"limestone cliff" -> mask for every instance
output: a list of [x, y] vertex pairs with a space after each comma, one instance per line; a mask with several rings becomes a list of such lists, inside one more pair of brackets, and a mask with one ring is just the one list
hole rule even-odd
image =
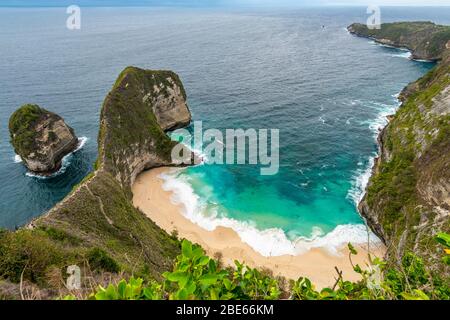
[[[432, 239], [438, 231], [450, 232], [450, 49], [440, 46], [440, 51], [435, 51], [431, 54], [429, 48], [422, 47], [414, 54], [423, 58], [435, 57], [441, 60], [436, 67], [423, 77], [405, 88], [400, 96], [402, 104], [396, 114], [391, 118], [389, 123], [379, 135], [380, 154], [373, 169], [373, 174], [369, 182], [366, 195], [359, 205], [360, 212], [366, 217], [370, 226], [388, 245], [388, 256], [392, 262], [399, 262], [406, 251], [412, 251], [423, 258], [432, 269], [439, 272], [444, 278], [450, 276], [450, 269], [441, 262], [442, 248]], [[394, 39], [385, 38], [396, 45], [407, 43], [404, 35]], [[417, 23], [401, 23], [402, 27], [412, 30], [416, 27]], [[419, 30], [415, 34], [421, 34], [423, 25], [419, 23]], [[394, 25], [383, 25], [382, 29], [390, 29]], [[432, 42], [424, 38], [416, 43]], [[449, 35], [441, 43], [447, 43], [450, 39]], [[356, 29], [351, 26], [350, 30]]]
[[[0, 275], [12, 281], [18, 281], [21, 270], [25, 269], [24, 278], [48, 288], [54, 288], [47, 274], [50, 269], [60, 276], [65, 275], [65, 266], [73, 263], [84, 267], [88, 262], [90, 269], [114, 272], [122, 271], [160, 279], [162, 272], [170, 268], [173, 260], [179, 251], [179, 242], [159, 228], [141, 212], [132, 205], [130, 187], [137, 175], [144, 170], [155, 167], [171, 165], [171, 149], [175, 143], [166, 135], [165, 130], [186, 125], [190, 120], [190, 115], [183, 86], [177, 75], [169, 71], [152, 71], [129, 67], [122, 72], [105, 100], [101, 111], [98, 141], [98, 159], [95, 166], [95, 171], [85, 178], [70, 194], [47, 213], [34, 221], [26, 228], [14, 232], [0, 233], [0, 260], [9, 262], [5, 264], [0, 263]], [[14, 249], [13, 243], [18, 243], [18, 248]], [[23, 247], [31, 248], [23, 251]]]
[[450, 26], [437, 25], [431, 22], [399, 22], [395, 23], [390, 23], [382, 24], [380, 29], [370, 29], [365, 25], [357, 23], [353, 24], [348, 27], [349, 32], [356, 35], [371, 38], [382, 44], [409, 49], [412, 53], [412, 59], [437, 60], [442, 60], [442, 55], [446, 48], [450, 48]]
[[21, 157], [28, 169], [34, 172], [45, 175], [58, 170], [61, 166], [61, 161], [63, 157], [74, 150], [78, 144], [78, 140], [74, 133], [73, 129], [67, 125], [61, 117], [38, 106], [29, 104], [21, 107], [10, 116], [9, 126], [11, 141], [16, 153]]
[[134, 181], [136, 176], [145, 169], [154, 167], [171, 165], [171, 151], [174, 144], [165, 133], [166, 130], [182, 127], [190, 123], [192, 117], [186, 104], [186, 95], [183, 87], [177, 75], [169, 71], [148, 71], [128, 66], [119, 76], [112, 91], [106, 97], [101, 114], [99, 140], [99, 166], [112, 175], [125, 187], [130, 186]]

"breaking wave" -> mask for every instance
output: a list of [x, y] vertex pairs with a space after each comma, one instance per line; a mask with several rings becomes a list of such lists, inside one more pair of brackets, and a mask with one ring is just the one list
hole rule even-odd
[[55, 177], [60, 175], [64, 173], [70, 165], [73, 154], [81, 150], [85, 145], [89, 139], [88, 137], [80, 137], [78, 140], [78, 146], [75, 150], [63, 157], [62, 162], [61, 168], [56, 172], [50, 175], [46, 176], [39, 175], [28, 171], [26, 174], [26, 176], [39, 179], [47, 179]]
[[372, 243], [379, 243], [379, 239], [368, 230], [364, 224], [353, 224], [339, 225], [332, 231], [326, 234], [318, 227], [314, 227], [309, 237], [298, 237], [291, 240], [282, 229], [276, 228], [262, 230], [258, 229], [255, 223], [251, 221], [239, 221], [235, 219], [229, 218], [220, 213], [221, 209], [217, 204], [213, 205], [208, 204], [201, 200], [199, 196], [195, 193], [189, 182], [188, 178], [178, 171], [170, 173], [164, 173], [159, 176], [164, 180], [163, 190], [172, 192], [172, 200], [174, 204], [181, 205], [183, 209], [183, 215], [191, 221], [206, 230], [212, 231], [218, 227], [225, 227], [233, 229], [245, 243], [264, 256], [298, 255], [314, 248], [321, 248], [325, 249], [332, 254], [339, 255], [339, 250], [349, 242], [357, 244], [362, 244], [367, 243], [368, 237]]

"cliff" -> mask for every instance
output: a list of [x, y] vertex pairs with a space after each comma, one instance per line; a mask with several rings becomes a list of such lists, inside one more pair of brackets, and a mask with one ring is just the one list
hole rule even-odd
[[[424, 33], [423, 28], [442, 30], [437, 26], [427, 23], [402, 23], [382, 26], [382, 30], [377, 33], [386, 42], [395, 45], [407, 46], [416, 51], [414, 56], [422, 58], [438, 58], [442, 60], [428, 74], [406, 87], [400, 96], [402, 104], [396, 114], [390, 119], [390, 123], [383, 129], [378, 138], [380, 149], [379, 156], [373, 169], [373, 174], [369, 182], [366, 194], [359, 206], [360, 212], [367, 220], [373, 231], [383, 239], [388, 247], [388, 259], [399, 264], [406, 252], [411, 251], [423, 258], [433, 271], [438, 271], [445, 279], [450, 277], [450, 269], [441, 262], [442, 250], [433, 238], [437, 232], [450, 232], [450, 49], [439, 47], [423, 46], [424, 42], [432, 43], [436, 38], [440, 38], [440, 44], [450, 41], [450, 33], [442, 40], [440, 30], [437, 37], [432, 32], [430, 41], [417, 38]], [[406, 29], [410, 32], [391, 39], [386, 30], [395, 30], [401, 26], [400, 30]], [[410, 34], [415, 34], [414, 41], [408, 39]], [[357, 34], [372, 36], [373, 32]], [[354, 25], [348, 30], [356, 31]]]
[[165, 130], [189, 124], [190, 115], [183, 86], [177, 75], [169, 71], [152, 71], [129, 67], [122, 72], [105, 100], [101, 111], [98, 141], [98, 158], [94, 171], [81, 182], [70, 194], [47, 213], [34, 221], [26, 228], [13, 232], [0, 232], [0, 276], [14, 282], [19, 281], [22, 271], [25, 279], [50, 290], [60, 290], [66, 276], [65, 267], [74, 264], [100, 274], [106, 271], [116, 273], [121, 272], [159, 279], [162, 272], [170, 268], [174, 258], [179, 252], [179, 243], [177, 239], [168, 235], [132, 205], [130, 187], [137, 175], [145, 169], [172, 165], [170, 155], [174, 142], [166, 135]]
[[369, 29], [366, 25], [357, 23], [351, 25], [347, 28], [349, 32], [358, 36], [371, 38], [379, 43], [396, 47], [409, 49], [412, 53], [412, 59], [435, 60], [441, 60], [446, 49], [450, 47], [450, 26], [437, 25], [431, 22], [399, 22], [395, 23], [390, 23], [382, 24], [380, 29]]
[[61, 161], [63, 157], [74, 150], [78, 144], [78, 140], [74, 133], [73, 129], [67, 125], [61, 117], [36, 105], [27, 104], [21, 107], [11, 115], [9, 122], [9, 126], [11, 141], [16, 153], [20, 156], [28, 169], [34, 172], [45, 175], [57, 171], [61, 166]]
[[146, 169], [162, 166], [171, 166], [171, 150], [176, 143], [170, 140], [165, 131], [185, 126], [191, 122], [191, 115], [186, 104], [186, 96], [183, 85], [177, 75], [169, 71], [148, 71], [128, 66], [119, 76], [112, 90], [105, 99], [101, 114], [99, 138], [99, 152], [98, 167], [111, 174], [125, 188], [129, 188], [139, 173]]

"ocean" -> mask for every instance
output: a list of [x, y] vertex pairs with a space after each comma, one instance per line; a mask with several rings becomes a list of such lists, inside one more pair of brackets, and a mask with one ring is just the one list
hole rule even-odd
[[[265, 10], [148, 8], [122, 8], [82, 8], [81, 30], [67, 30], [65, 8], [0, 8], [0, 227], [12, 229], [19, 227], [45, 212], [68, 194], [92, 169], [96, 156], [99, 113], [102, 102], [121, 70], [129, 65], [152, 69], [169, 69], [178, 73], [184, 83], [194, 120], [202, 120], [204, 128], [280, 129], [280, 172], [273, 176], [260, 176], [258, 166], [240, 165], [201, 165], [181, 170], [174, 174], [164, 176], [164, 189], [174, 191], [174, 200], [184, 204], [184, 215], [209, 230], [221, 225], [235, 229], [244, 241], [266, 256], [298, 253], [318, 246], [332, 250], [347, 242], [363, 242], [367, 240], [366, 226], [355, 208], [370, 175], [370, 169], [377, 151], [376, 138], [379, 129], [386, 125], [386, 117], [398, 108], [397, 95], [406, 84], [417, 79], [433, 67], [433, 63], [410, 61], [408, 52], [378, 45], [369, 40], [351, 36], [345, 29], [350, 23], [367, 21], [366, 8], [343, 7]], [[83, 141], [81, 148], [65, 158], [62, 172], [44, 179], [29, 174], [16, 156], [9, 142], [8, 120], [13, 111], [24, 103], [35, 103], [61, 115]], [[450, 8], [382, 8], [382, 21], [429, 20], [450, 25]]]

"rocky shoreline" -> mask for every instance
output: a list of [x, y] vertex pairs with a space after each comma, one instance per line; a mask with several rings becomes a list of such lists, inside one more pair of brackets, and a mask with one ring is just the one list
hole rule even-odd
[[443, 52], [450, 47], [450, 26], [437, 25], [431, 22], [400, 22], [398, 23], [390, 23], [382, 24], [380, 29], [369, 29], [365, 24], [355, 23], [347, 27], [348, 32], [354, 35], [374, 40], [376, 43], [401, 49], [408, 49], [412, 54], [411, 58], [414, 60], [439, 61], [443, 59]]
[[[447, 27], [431, 25], [427, 23], [414, 23], [410, 25], [392, 23], [383, 25], [381, 31], [367, 29], [357, 24], [348, 27], [349, 32], [357, 36], [373, 39], [378, 42], [396, 47], [410, 49], [413, 53], [413, 58], [417, 58], [438, 61], [436, 67], [420, 79], [406, 86], [399, 96], [400, 106], [395, 115], [388, 118], [389, 122], [379, 133], [377, 140], [379, 149], [378, 156], [375, 160], [365, 194], [359, 204], [358, 209], [376, 235], [383, 240], [387, 247], [387, 260], [399, 264], [406, 252], [411, 251], [423, 258], [433, 270], [439, 270], [445, 278], [449, 276], [449, 270], [440, 262], [437, 245], [432, 239], [439, 232], [448, 232], [450, 228], [450, 187], [448, 174], [450, 163], [450, 142], [448, 138], [450, 106], [450, 32], [448, 38], [441, 39], [439, 52], [431, 54], [422, 44], [430, 43], [429, 38], [417, 36], [430, 36], [429, 32], [422, 32], [422, 28], [440, 30]], [[386, 35], [400, 28], [410, 28], [412, 40], [404, 35], [400, 41], [385, 39]], [[415, 45], [404, 45], [410, 41]], [[414, 28], [420, 28], [414, 33]]]

